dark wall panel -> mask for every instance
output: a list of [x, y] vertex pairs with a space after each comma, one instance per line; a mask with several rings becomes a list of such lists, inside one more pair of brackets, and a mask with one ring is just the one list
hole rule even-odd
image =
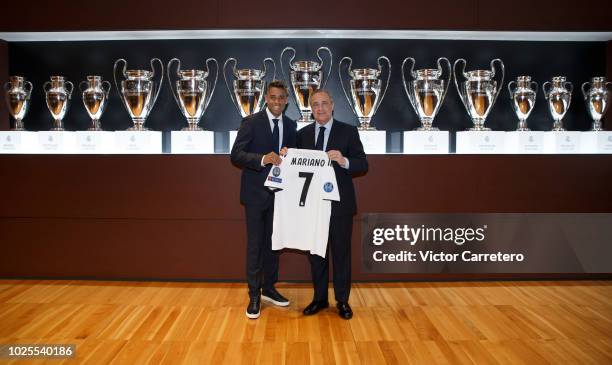
[[476, 0], [471, 0], [459, 2], [450, 0], [442, 0], [433, 2], [423, 1], [382, 0], [374, 2], [366, 0], [356, 0], [349, 3], [330, 1], [323, 4], [291, 3], [281, 0], [266, 1], [265, 6], [253, 6], [257, 4], [247, 0], [220, 1], [219, 7], [220, 21], [219, 26], [223, 28], [325, 28], [329, 29], [348, 28], [383, 29], [470, 29], [476, 27]]
[[[4, 86], [8, 79], [9, 73], [8, 50], [8, 43], [4, 41], [0, 40], [0, 85]], [[10, 128], [8, 110], [4, 94], [4, 87], [2, 90], [3, 94], [0, 103], [0, 130], [7, 130]]]
[[[244, 220], [211, 220], [133, 219], [129, 220], [113, 219], [0, 219], [0, 235], [3, 245], [10, 246], [0, 258], [0, 277], [59, 277], [123, 279], [181, 279], [240, 280], [244, 279], [246, 251], [246, 233]], [[280, 274], [283, 280], [306, 280], [309, 276], [308, 258], [304, 253], [287, 252], [282, 255]]]
[[89, 31], [195, 29], [213, 28], [218, 26], [218, 0], [177, 0], [170, 2], [163, 0], [136, 0], [124, 1], [116, 0], [96, 1], [56, 0], [51, 2], [43, 1], [31, 1], [27, 2], [13, 1], [4, 1], [0, 7], [0, 13], [5, 15], [4, 21], [0, 23], [0, 31], [10, 32], [31, 31]]
[[33, 156], [0, 156], [0, 165], [14, 183], [0, 182], [3, 191], [16, 193], [3, 195], [3, 202], [0, 206], [0, 217], [75, 218], [177, 219], [241, 219], [242, 211], [239, 202], [240, 170], [232, 166], [228, 155], [205, 156], [174, 156], [170, 155], [154, 156]]
[[546, 1], [531, 1], [523, 0], [508, 2], [482, 1], [472, 0], [458, 2], [450, 0], [430, 1], [418, 1], [384, 0], [375, 2], [358, 0], [349, 3], [339, 2], [328, 2], [324, 4], [296, 4], [278, 0], [264, 3], [241, 0], [180, 0], [169, 2], [162, 0], [142, 0], [126, 1], [110, 0], [102, 2], [82, 2], [74, 0], [59, 0], [51, 2], [4, 2], [0, 7], [0, 12], [7, 15], [0, 26], [0, 31], [51, 31], [98, 30], [187, 29], [227, 28], [329, 28], [470, 30], [554, 30], [558, 31], [611, 30], [612, 26], [609, 21], [611, 5], [607, 2], [589, 0], [578, 2]]
[[[245, 239], [244, 212], [238, 200], [239, 170], [231, 165], [227, 156], [7, 156], [0, 158], [2, 202], [0, 206], [0, 277], [74, 277], [126, 279], [133, 278], [242, 280], [244, 275]], [[376, 212], [420, 213], [503, 212], [561, 212], [612, 213], [612, 193], [608, 187], [612, 177], [612, 157], [604, 155], [562, 156], [399, 156], [369, 156], [370, 170], [366, 175], [355, 179], [359, 208], [353, 231], [353, 275], [356, 280], [396, 280], [416, 278], [476, 278], [505, 276], [403, 275], [364, 274], [360, 268], [360, 214]], [[304, 253], [286, 252], [281, 258], [281, 280], [309, 280], [308, 260]]]
[[612, 24], [610, 20], [612, 15], [612, 3], [595, 0], [571, 1], [543, 0], [515, 0], [513, 1], [478, 1], [478, 29], [489, 30], [508, 30], [523, 31], [527, 30], [540, 31], [607, 31], [612, 30]]

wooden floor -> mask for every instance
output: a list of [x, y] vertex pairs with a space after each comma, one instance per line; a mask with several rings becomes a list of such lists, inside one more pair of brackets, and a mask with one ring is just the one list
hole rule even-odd
[[[354, 284], [350, 300], [355, 316], [351, 321], [341, 320], [333, 308], [311, 317], [304, 317], [300, 312], [313, 296], [310, 284], [279, 284], [277, 288], [293, 302], [287, 309], [264, 305], [259, 320], [248, 320], [245, 316], [248, 293], [244, 284], [203, 283], [49, 281], [0, 281], [0, 343], [72, 343], [77, 345], [77, 358], [70, 360], [37, 360], [30, 363], [143, 364], [209, 364], [389, 364], [612, 364], [612, 281], [400, 283]], [[27, 363], [3, 359], [0, 363]]]

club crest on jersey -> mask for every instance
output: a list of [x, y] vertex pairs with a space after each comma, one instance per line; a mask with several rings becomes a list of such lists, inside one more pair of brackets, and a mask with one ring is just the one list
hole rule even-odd
[[326, 182], [323, 187], [324, 191], [328, 193], [332, 192], [334, 188], [334, 185], [330, 182]]
[[273, 166], [272, 172], [273, 176], [278, 177], [280, 175], [281, 171], [280, 167], [276, 166], [274, 168]]

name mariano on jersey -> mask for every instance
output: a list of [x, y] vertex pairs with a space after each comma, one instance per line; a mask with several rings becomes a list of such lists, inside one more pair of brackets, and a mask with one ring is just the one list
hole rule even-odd
[[327, 249], [327, 244], [331, 211], [331, 200], [340, 201], [335, 173], [326, 152], [318, 150], [288, 149], [287, 154], [280, 165], [272, 168], [264, 185], [275, 190], [275, 196], [272, 241], [272, 250], [279, 250], [285, 248], [293, 248], [308, 251], [313, 254], [325, 257]]

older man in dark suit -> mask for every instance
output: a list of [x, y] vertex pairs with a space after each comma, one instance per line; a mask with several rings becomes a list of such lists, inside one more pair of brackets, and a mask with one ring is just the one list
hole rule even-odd
[[[332, 115], [334, 106], [332, 97], [329, 92], [323, 89], [314, 91], [310, 98], [310, 104], [315, 122], [301, 129], [297, 134], [297, 147], [305, 149], [316, 149], [327, 151], [328, 156], [332, 161], [340, 196], [340, 201], [332, 201], [332, 206], [328, 242], [328, 249], [331, 253], [333, 264], [333, 282], [337, 309], [340, 316], [345, 319], [352, 319], [353, 313], [348, 303], [351, 283], [351, 242], [353, 217], [356, 212], [356, 203], [355, 192], [352, 180], [353, 175], [367, 172], [368, 164], [362, 144], [360, 140], [357, 128], [334, 119]], [[313, 301], [302, 311], [306, 315], [312, 315], [329, 306], [328, 297], [328, 287], [329, 269], [328, 261], [329, 253], [325, 258], [310, 254], [309, 258], [311, 267], [314, 290]]]
[[242, 169], [240, 200], [245, 207], [247, 231], [247, 248], [246, 269], [249, 292], [249, 302], [246, 312], [247, 317], [253, 319], [258, 318], [260, 314], [261, 298], [278, 306], [289, 306], [289, 301], [278, 292], [274, 286], [278, 279], [278, 253], [271, 250], [271, 239], [273, 220], [274, 194], [263, 185], [272, 165], [281, 164], [280, 151], [286, 147], [296, 147], [296, 122], [283, 115], [287, 103], [288, 91], [283, 81], [272, 81], [268, 86], [265, 98], [267, 105], [266, 109], [243, 119], [231, 152], [231, 161]]

